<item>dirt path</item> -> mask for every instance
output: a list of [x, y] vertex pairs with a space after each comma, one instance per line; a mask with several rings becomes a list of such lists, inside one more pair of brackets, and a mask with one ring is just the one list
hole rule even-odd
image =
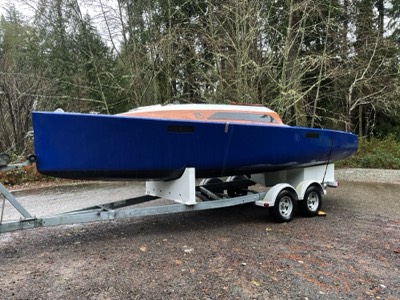
[[[274, 223], [266, 210], [250, 205], [207, 211], [124, 220], [120, 221], [37, 229], [0, 235], [0, 299], [287, 299], [400, 299], [400, 185], [394, 184], [351, 182], [344, 181], [338, 189], [330, 189], [324, 199], [323, 209], [327, 212], [327, 217], [297, 218], [286, 224]], [[101, 188], [97, 193], [105, 193]]]

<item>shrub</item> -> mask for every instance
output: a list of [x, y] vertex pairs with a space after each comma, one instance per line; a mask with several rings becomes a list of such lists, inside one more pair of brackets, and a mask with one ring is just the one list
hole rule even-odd
[[5, 185], [13, 185], [20, 184], [28, 182], [44, 180], [44, 176], [39, 173], [36, 168], [36, 164], [31, 164], [33, 165], [23, 167], [18, 169], [2, 172], [0, 172], [0, 182]]
[[337, 163], [337, 166], [342, 167], [376, 168], [391, 169], [400, 169], [400, 142], [396, 139], [394, 135], [389, 135], [384, 139], [372, 138], [360, 140], [359, 143], [359, 148], [356, 154], [346, 160]]

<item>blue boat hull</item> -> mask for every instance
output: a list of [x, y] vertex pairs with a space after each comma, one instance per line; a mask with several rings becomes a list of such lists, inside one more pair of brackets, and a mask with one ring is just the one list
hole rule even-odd
[[113, 180], [132, 179], [168, 180], [178, 178], [188, 166], [196, 169], [196, 177], [209, 177], [256, 173], [324, 164], [346, 158], [357, 150], [357, 137], [352, 134], [338, 131], [285, 126], [274, 126], [184, 121], [177, 120], [136, 118], [120, 116], [46, 112], [34, 112], [32, 116], [33, 121], [35, 153], [37, 157], [37, 170], [44, 174], [64, 178]]

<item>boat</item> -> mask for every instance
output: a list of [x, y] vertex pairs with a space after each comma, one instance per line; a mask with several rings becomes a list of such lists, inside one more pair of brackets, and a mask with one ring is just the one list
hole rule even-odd
[[330, 163], [347, 158], [357, 150], [357, 136], [351, 133], [334, 130], [289, 126], [284, 124], [277, 113], [263, 106], [256, 106], [217, 104], [173, 104], [140, 107], [124, 113], [113, 115], [61, 112], [32, 112], [36, 161], [38, 171], [43, 174], [62, 178], [112, 180], [146, 180], [165, 181], [179, 178], [187, 168], [195, 168], [196, 177], [201, 178], [251, 174], [321, 165]]

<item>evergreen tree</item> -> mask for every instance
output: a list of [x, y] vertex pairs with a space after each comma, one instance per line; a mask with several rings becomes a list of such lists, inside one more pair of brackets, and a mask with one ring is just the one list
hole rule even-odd
[[40, 62], [39, 41], [36, 30], [25, 22], [22, 15], [17, 11], [14, 5], [9, 5], [5, 16], [1, 16], [0, 25], [0, 137], [0, 151], [10, 151], [19, 154], [23, 152], [26, 146], [26, 141], [25, 137], [30, 128], [30, 112], [37, 107], [39, 101], [43, 90], [47, 90], [47, 81], [42, 77], [43, 73]]

